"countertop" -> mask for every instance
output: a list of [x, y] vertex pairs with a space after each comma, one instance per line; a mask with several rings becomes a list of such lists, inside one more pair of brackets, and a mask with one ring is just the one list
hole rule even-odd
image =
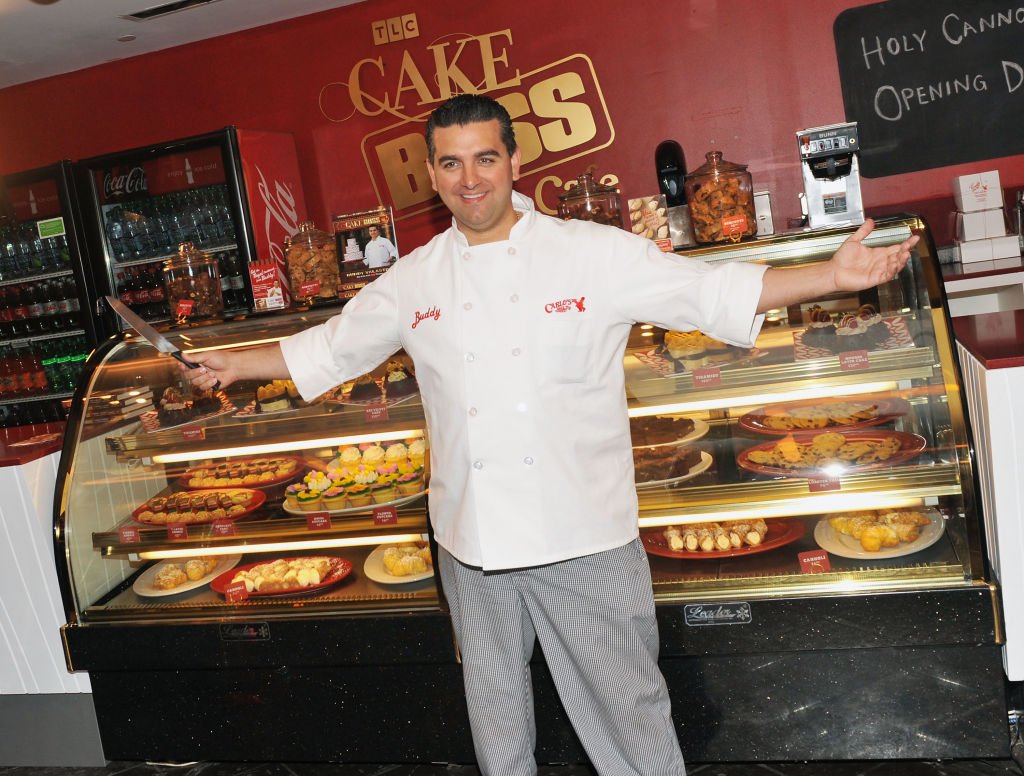
[[952, 319], [956, 340], [975, 357], [987, 369], [998, 369], [1024, 366], [1024, 310], [1015, 310], [957, 317]]
[[60, 450], [62, 446], [65, 426], [65, 422], [53, 422], [20, 426], [0, 429], [0, 466], [16, 466], [32, 461]]
[[952, 281], [1020, 272], [1024, 272], [1024, 258], [1020, 257], [962, 263], [956, 262], [941, 265], [941, 272], [944, 282], [948, 283]]

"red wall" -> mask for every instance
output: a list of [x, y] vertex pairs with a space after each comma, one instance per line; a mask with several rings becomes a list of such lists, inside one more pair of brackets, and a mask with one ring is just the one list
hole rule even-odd
[[[397, 122], [394, 115], [353, 115], [345, 121], [331, 121], [320, 108], [321, 89], [348, 81], [353, 67], [362, 58], [382, 57], [385, 71], [367, 82], [380, 95], [397, 91], [403, 52], [427, 72], [430, 44], [448, 41], [454, 51], [456, 34], [483, 35], [508, 28], [507, 66], [525, 73], [583, 54], [592, 64], [597, 87], [585, 97], [593, 105], [603, 100], [615, 132], [611, 145], [573, 160], [545, 155], [554, 165], [524, 177], [520, 189], [532, 195], [543, 175], [569, 182], [588, 166], [617, 176], [626, 197], [657, 193], [652, 151], [661, 140], [673, 138], [683, 145], [690, 170], [700, 165], [707, 150], [720, 149], [730, 161], [748, 164], [757, 190], [772, 191], [777, 230], [798, 213], [797, 194], [801, 188], [794, 134], [796, 129], [844, 120], [831, 26], [838, 12], [863, 3], [846, 0], [817, 0], [810, 14], [806, 3], [753, 0], [672, 0], [640, 6], [615, 0], [593, 0], [574, 6], [540, 0], [525, 0], [497, 11], [493, 4], [455, 0], [439, 3], [371, 0], [288, 22], [0, 90], [0, 173], [16, 172], [64, 158], [79, 158], [198, 133], [230, 124], [256, 129], [283, 130], [295, 135], [312, 217], [323, 227], [331, 214], [375, 207], [380, 189], [365, 159], [377, 135]], [[1024, 156], [1019, 155], [862, 182], [868, 212], [888, 212], [910, 206], [924, 210], [941, 244], [947, 241], [953, 175], [999, 168], [1005, 189], [1024, 187]], [[415, 216], [399, 214], [398, 239], [403, 252], [423, 242], [447, 220], [436, 211]], [[384, 45], [373, 45], [371, 22], [415, 12], [420, 36]], [[417, 103], [408, 87], [403, 93], [404, 114], [423, 113], [434, 105]], [[342, 109], [331, 102], [346, 90], [338, 85], [328, 89], [328, 109], [337, 120]], [[548, 186], [545, 204], [553, 207], [558, 189]], [[474, 70], [467, 54], [464, 68]]]

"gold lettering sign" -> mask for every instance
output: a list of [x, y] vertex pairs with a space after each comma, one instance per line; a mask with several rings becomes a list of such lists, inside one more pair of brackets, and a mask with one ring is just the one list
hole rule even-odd
[[[571, 55], [524, 74], [511, 64], [512, 34], [510, 28], [479, 35], [455, 35], [437, 38], [418, 52], [408, 47], [397, 55], [362, 59], [353, 65], [346, 82], [329, 83], [320, 90], [319, 109], [329, 121], [343, 122], [357, 113], [370, 117], [389, 115], [394, 123], [363, 138], [362, 155], [379, 201], [392, 202], [401, 219], [437, 206], [426, 169], [426, 148], [422, 125], [434, 106], [459, 93], [488, 93], [503, 104], [510, 113], [522, 155], [521, 174], [530, 175], [593, 153], [612, 144], [615, 133], [591, 60], [584, 54]], [[414, 14], [376, 22], [372, 26], [375, 42], [391, 41], [399, 34], [405, 39], [420, 35]]]

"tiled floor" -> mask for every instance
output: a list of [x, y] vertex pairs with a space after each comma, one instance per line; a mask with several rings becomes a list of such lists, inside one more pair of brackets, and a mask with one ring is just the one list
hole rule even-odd
[[[200, 763], [175, 765], [167, 764], [114, 762], [103, 768], [50, 768], [0, 767], [0, 776], [479, 776], [476, 767], [455, 765], [387, 765], [248, 763]], [[1022, 772], [1012, 760], [1008, 760], [847, 762], [816, 763], [812, 762], [759, 764], [747, 763], [713, 764], [690, 764], [688, 770], [689, 776], [1003, 776], [1021, 776]], [[586, 766], [559, 766], [549, 765], [540, 767], [538, 776], [591, 776], [594, 772]]]

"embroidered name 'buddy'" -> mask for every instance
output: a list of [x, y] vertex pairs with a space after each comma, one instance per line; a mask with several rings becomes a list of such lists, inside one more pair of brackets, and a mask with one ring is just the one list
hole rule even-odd
[[440, 318], [441, 312], [439, 306], [433, 305], [425, 312], [415, 311], [415, 319], [411, 326], [414, 330], [422, 321], [431, 319], [436, 321]]
[[545, 312], [549, 314], [556, 313], [563, 313], [575, 311], [580, 312], [585, 312], [585, 296], [578, 298], [570, 298], [546, 304], [544, 308]]

